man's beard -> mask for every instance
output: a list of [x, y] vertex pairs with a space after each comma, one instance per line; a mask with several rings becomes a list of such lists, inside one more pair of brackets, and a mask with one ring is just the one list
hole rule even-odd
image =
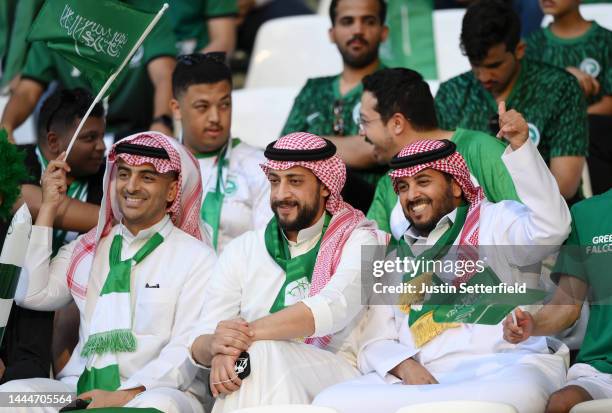
[[[378, 59], [378, 51], [379, 45], [378, 45], [370, 50], [368, 50], [363, 54], [356, 56], [351, 55], [347, 48], [349, 47], [347, 44], [346, 49], [342, 48], [338, 48], [343, 60], [344, 64], [352, 68], [358, 69], [363, 68], [369, 65]], [[368, 46], [368, 43], [362, 38], [360, 39], [364, 41]], [[349, 43], [354, 40], [355, 39], [350, 39]]]
[[[314, 224], [315, 219], [316, 219], [320, 209], [320, 201], [316, 201], [310, 204], [301, 205], [296, 201], [273, 201], [271, 207], [276, 217], [277, 221], [284, 232], [293, 231], [299, 231], [309, 227]], [[284, 221], [277, 212], [279, 206], [297, 206], [297, 217], [291, 221]]]
[[[455, 209], [451, 185], [448, 185], [446, 194], [440, 200], [439, 206], [433, 211], [432, 218], [424, 222], [417, 223], [412, 221], [409, 215], [405, 211], [404, 213], [406, 217], [414, 229], [415, 228], [420, 234], [427, 235], [432, 231], [443, 217], [451, 212]], [[408, 203], [405, 208], [408, 210], [413, 206], [423, 203], [428, 203], [433, 205], [432, 201], [429, 197], [423, 196], [416, 200]]]

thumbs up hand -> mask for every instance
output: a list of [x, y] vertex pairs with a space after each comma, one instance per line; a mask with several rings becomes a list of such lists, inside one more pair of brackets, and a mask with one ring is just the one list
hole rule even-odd
[[498, 106], [499, 122], [500, 129], [497, 135], [498, 138], [504, 137], [510, 144], [513, 150], [516, 150], [522, 146], [529, 136], [529, 131], [527, 123], [520, 113], [513, 109], [507, 111], [506, 106], [504, 101], [501, 101]]

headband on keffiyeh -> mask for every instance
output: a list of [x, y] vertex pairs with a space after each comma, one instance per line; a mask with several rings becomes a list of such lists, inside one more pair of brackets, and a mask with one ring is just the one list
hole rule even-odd
[[147, 163], [152, 164], [158, 173], [166, 173], [172, 171], [178, 173], [179, 188], [176, 199], [168, 209], [168, 213], [174, 225], [190, 235], [209, 244], [210, 242], [200, 220], [200, 210], [202, 194], [202, 186], [198, 162], [178, 141], [158, 132], [149, 131], [135, 134], [121, 140], [111, 147], [107, 160], [103, 184], [104, 191], [97, 226], [80, 238], [74, 250], [68, 270], [68, 286], [79, 297], [85, 297], [85, 286], [98, 240], [109, 233], [114, 224], [122, 219], [115, 193], [116, 189], [115, 180], [117, 169], [116, 164], [118, 158], [131, 165], [136, 166]]

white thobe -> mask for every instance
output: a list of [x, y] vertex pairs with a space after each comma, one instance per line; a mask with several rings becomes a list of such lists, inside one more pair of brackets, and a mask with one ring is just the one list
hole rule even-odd
[[[325, 387], [359, 375], [356, 368], [357, 334], [364, 311], [361, 301], [361, 245], [377, 245], [377, 238], [368, 230], [358, 228], [353, 231], [343, 248], [339, 264], [329, 283], [315, 296], [307, 297], [308, 288], [300, 290], [305, 294], [301, 297], [286, 297], [285, 305], [300, 301], [308, 306], [313, 313], [315, 329], [313, 337], [332, 336], [329, 345], [323, 350], [299, 341], [256, 341], [249, 349], [251, 364], [251, 374], [243, 381], [239, 390], [228, 396], [217, 399], [213, 412], [226, 412], [239, 408], [264, 404], [310, 403], [315, 395]], [[267, 252], [264, 237], [265, 229], [246, 233], [227, 245], [220, 257], [205, 294], [201, 320], [193, 335], [193, 339], [204, 334], [212, 334], [220, 321], [240, 317], [250, 322], [267, 316], [285, 280], [285, 273]], [[299, 231], [296, 243], [288, 243], [292, 257], [303, 254], [315, 247], [321, 235], [323, 216], [313, 227]]]
[[[114, 234], [123, 234], [122, 260], [132, 257], [157, 231], [165, 240], [142, 261], [132, 267], [130, 296], [133, 332], [137, 343], [137, 352], [118, 352], [117, 357], [121, 382], [120, 390], [143, 386], [148, 390], [136, 399], [134, 403], [166, 400], [160, 406], [162, 411], [177, 411], [198, 411], [202, 409], [195, 396], [204, 397], [206, 391], [202, 384], [194, 380], [197, 369], [192, 366], [186, 346], [190, 330], [200, 313], [201, 297], [216, 259], [215, 254], [208, 246], [175, 227], [167, 216], [158, 223], [134, 236], [121, 225], [116, 225], [107, 236], [100, 239], [94, 259], [85, 298], [76, 295], [67, 285], [67, 271], [76, 241], [61, 248], [56, 257], [50, 261], [51, 251], [52, 229], [48, 227], [33, 226], [32, 233], [20, 282], [25, 295], [16, 299], [19, 305], [34, 310], [52, 311], [62, 307], [74, 299], [80, 312], [79, 340], [68, 363], [56, 377], [62, 382], [45, 379], [19, 380], [0, 387], [0, 391], [15, 391], [19, 389], [35, 391], [75, 391], [77, 382], [86, 365], [86, 359], [79, 355], [89, 335], [90, 322], [102, 287], [109, 271], [109, 253]], [[166, 394], [170, 399], [165, 398], [160, 394]]]
[[[270, 205], [270, 185], [265, 175], [259, 165], [266, 161], [262, 150], [241, 142], [230, 149], [229, 158], [229, 164], [223, 177], [225, 189], [220, 218], [217, 249], [220, 253], [228, 242], [247, 231], [264, 228], [273, 215]], [[217, 172], [216, 157], [198, 158], [204, 190], [203, 202], [207, 191], [215, 189]]]
[[[341, 412], [393, 412], [405, 405], [442, 400], [484, 400], [513, 404], [521, 413], [542, 412], [548, 396], [563, 384], [566, 368], [567, 348], [562, 344], [556, 354], [550, 354], [546, 337], [534, 337], [519, 345], [513, 345], [504, 341], [501, 323], [495, 326], [468, 324], [446, 330], [419, 348], [415, 346], [406, 317], [396, 306], [371, 306], [368, 311], [368, 320], [362, 339], [362, 348], [359, 354], [359, 368], [367, 376], [329, 388], [316, 398], [315, 404], [334, 407]], [[570, 214], [553, 177], [532, 143], [528, 141], [515, 152], [508, 147], [502, 159], [513, 178], [519, 196], [523, 202], [503, 201], [495, 204], [484, 200], [481, 208], [479, 242], [481, 246], [507, 246], [489, 251], [487, 263], [497, 274], [510, 273], [512, 266], [530, 265], [544, 258], [558, 248], [569, 234]], [[388, 372], [397, 365], [411, 356], [436, 378], [439, 384], [431, 385], [404, 385]], [[424, 238], [410, 227], [404, 236], [405, 241], [418, 250], [420, 245], [433, 245], [456, 219], [456, 210], [441, 219], [436, 227]]]

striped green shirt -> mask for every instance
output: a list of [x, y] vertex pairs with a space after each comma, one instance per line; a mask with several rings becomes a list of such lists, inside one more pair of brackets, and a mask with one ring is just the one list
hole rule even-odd
[[[515, 109], [523, 115], [529, 124], [530, 138], [538, 147], [540, 153], [547, 163], [552, 157], [568, 156], [586, 156], [588, 149], [588, 124], [585, 99], [576, 79], [566, 71], [543, 63], [523, 58], [519, 76], [506, 102], [507, 109]], [[441, 84], [435, 100], [438, 119], [441, 128], [452, 130], [461, 127], [490, 133], [490, 123], [497, 113], [497, 104], [491, 93], [487, 92], [470, 70]]]
[[600, 100], [604, 95], [612, 95], [612, 32], [593, 22], [591, 28], [585, 33], [579, 37], [568, 39], [559, 38], [550, 30], [550, 26], [535, 32], [527, 38], [527, 56], [563, 69], [572, 66], [577, 68], [597, 79], [601, 87], [599, 94], [589, 98], [588, 103], [594, 103]]

